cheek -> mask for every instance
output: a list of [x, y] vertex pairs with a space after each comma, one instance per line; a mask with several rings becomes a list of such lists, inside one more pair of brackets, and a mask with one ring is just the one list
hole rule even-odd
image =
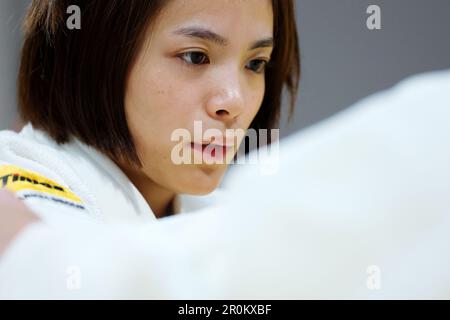
[[148, 131], [157, 133], [161, 133], [161, 128], [166, 128], [174, 118], [174, 114], [177, 113], [177, 99], [173, 89], [175, 86], [169, 79], [165, 79], [163, 73], [158, 72], [154, 73], [145, 73], [131, 79], [127, 90], [126, 107], [127, 116], [129, 124], [136, 131]]
[[181, 128], [189, 128], [196, 110], [190, 110], [196, 107], [194, 92], [188, 83], [179, 83], [184, 81], [172, 76], [168, 78], [167, 73], [159, 72], [149, 72], [145, 73], [141, 73], [130, 78], [129, 84], [126, 96], [126, 104], [127, 122], [139, 153], [142, 156], [144, 163], [159, 163], [169, 158], [171, 150], [176, 142], [171, 141], [172, 132], [176, 129]]
[[248, 100], [248, 104], [249, 108], [247, 108], [245, 123], [247, 124], [247, 128], [248, 128], [260, 109], [263, 101], [265, 90], [264, 83], [262, 83], [258, 88], [254, 88], [252, 92], [253, 93], [249, 95], [247, 102]]

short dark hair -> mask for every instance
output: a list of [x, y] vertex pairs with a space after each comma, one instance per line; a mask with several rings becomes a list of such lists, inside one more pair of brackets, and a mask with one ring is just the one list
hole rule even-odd
[[[114, 160], [123, 159], [139, 165], [140, 160], [127, 124], [124, 105], [126, 85], [131, 68], [144, 41], [148, 27], [167, 3], [167, 0], [52, 0], [33, 0], [24, 21], [24, 43], [22, 48], [18, 82], [18, 100], [20, 112], [24, 121], [29, 122], [35, 127], [44, 130], [58, 143], [66, 143], [73, 136], [102, 152]], [[256, 129], [272, 129], [278, 125], [282, 100], [283, 87], [287, 87], [290, 98], [289, 119], [294, 111], [300, 75], [300, 58], [293, 0], [272, 0], [274, 16], [274, 36], [275, 44], [271, 61], [266, 70], [266, 90], [262, 105], [250, 127]], [[80, 7], [82, 16], [82, 27], [78, 30], [69, 30], [66, 26], [67, 8], [74, 3]]]

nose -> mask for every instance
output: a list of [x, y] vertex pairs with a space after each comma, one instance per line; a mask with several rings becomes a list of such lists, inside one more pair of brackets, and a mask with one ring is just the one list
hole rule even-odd
[[237, 119], [244, 109], [243, 89], [240, 81], [238, 72], [233, 73], [231, 72], [226, 72], [225, 76], [216, 78], [212, 88], [212, 94], [208, 100], [206, 108], [208, 115], [212, 118], [223, 122], [226, 124], [230, 124]]

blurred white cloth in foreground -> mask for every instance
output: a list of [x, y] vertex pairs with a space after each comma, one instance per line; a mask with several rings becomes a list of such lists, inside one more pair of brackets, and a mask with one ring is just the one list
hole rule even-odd
[[410, 78], [388, 91], [365, 99], [349, 109], [311, 128], [287, 138], [280, 146], [279, 171], [273, 175], [262, 175], [258, 166], [238, 166], [230, 178], [231, 197], [228, 202], [187, 215], [176, 216], [153, 223], [108, 226], [82, 222], [58, 228], [37, 224], [26, 229], [7, 251], [0, 264], [0, 298], [7, 298], [234, 298], [450, 298], [450, 71], [440, 71]]

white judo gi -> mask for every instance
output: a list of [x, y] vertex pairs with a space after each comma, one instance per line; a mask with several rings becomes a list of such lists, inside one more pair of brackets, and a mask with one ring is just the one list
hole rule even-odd
[[[27, 227], [7, 250], [0, 263], [0, 298], [166, 298], [178, 299], [215, 298], [253, 299], [300, 298], [450, 298], [450, 70], [412, 77], [387, 91], [365, 99], [349, 109], [305, 131], [287, 138], [280, 146], [279, 171], [273, 175], [261, 175], [257, 167], [242, 166], [229, 178], [230, 200], [225, 205], [208, 207], [188, 215], [176, 215], [158, 223], [143, 222], [138, 226], [95, 224], [79, 222], [54, 228], [40, 222]], [[75, 180], [66, 180], [72, 192], [82, 194]]]
[[[141, 194], [114, 162], [96, 150], [74, 139], [69, 143], [62, 145], [57, 145], [45, 132], [35, 129], [29, 124], [19, 133], [7, 131], [0, 132], [0, 187], [4, 187], [12, 191], [26, 203], [33, 211], [37, 213], [48, 223], [65, 223], [65, 219], [76, 218], [85, 218], [105, 222], [132, 221], [155, 221], [156, 217]], [[175, 214], [183, 213], [209, 206], [215, 203], [221, 191], [219, 189], [206, 196], [178, 195], [175, 199]]]

